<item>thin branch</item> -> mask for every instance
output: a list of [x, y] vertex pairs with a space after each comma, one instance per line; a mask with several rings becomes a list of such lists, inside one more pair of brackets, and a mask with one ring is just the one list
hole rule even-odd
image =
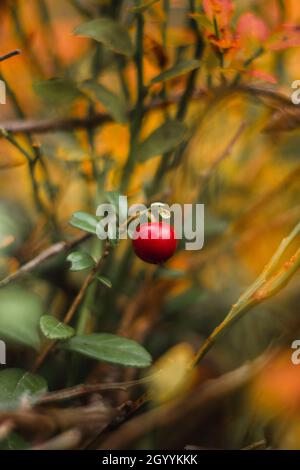
[[6, 286], [13, 281], [19, 278], [35, 269], [48, 260], [54, 257], [63, 252], [67, 252], [69, 251], [81, 243], [82, 243], [91, 237], [92, 235], [88, 233], [84, 233], [84, 234], [70, 241], [62, 241], [55, 244], [46, 249], [34, 258], [22, 266], [15, 272], [11, 274], [5, 278], [0, 282], [0, 288]]
[[[111, 116], [106, 113], [97, 113], [92, 116], [82, 117], [74, 117], [58, 119], [32, 119], [8, 121], [0, 122], [0, 127], [13, 134], [24, 133], [35, 133], [35, 134], [59, 131], [70, 131], [76, 129], [86, 129], [93, 128], [112, 121]], [[241, 86], [236, 87], [221, 88], [217, 87], [209, 91], [212, 93], [245, 93], [258, 98], [267, 99], [275, 103], [283, 105], [290, 104], [290, 98], [267, 87]], [[155, 99], [144, 108], [145, 113], [155, 109], [163, 109], [179, 102], [182, 95], [175, 95], [166, 100]], [[192, 94], [191, 99], [198, 100], [208, 95], [205, 89], [200, 89]]]
[[224, 160], [230, 155], [232, 151], [234, 146], [237, 142], [241, 136], [246, 127], [247, 123], [246, 121], [243, 121], [230, 141], [226, 147], [207, 170], [202, 175], [202, 185], [204, 186], [208, 181], [211, 177], [215, 170], [222, 162]]
[[8, 53], [3, 55], [4, 56], [0, 56], [0, 62], [4, 61], [13, 57], [21, 54], [21, 50], [19, 49], [15, 49], [17, 50], [14, 50]]
[[132, 387], [144, 384], [150, 382], [153, 378], [153, 376], [149, 376], [141, 379], [132, 381], [111, 383], [99, 384], [82, 384], [78, 385], [54, 392], [50, 392], [44, 395], [38, 399], [35, 403], [35, 405], [39, 405], [51, 403], [75, 398], [85, 395], [104, 391], [117, 390], [127, 390]]

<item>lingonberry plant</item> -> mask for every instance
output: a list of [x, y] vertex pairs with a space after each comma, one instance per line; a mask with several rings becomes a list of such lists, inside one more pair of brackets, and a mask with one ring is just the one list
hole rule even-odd
[[[290, 367], [289, 346], [300, 335], [298, 270], [300, 262], [299, 236], [299, 108], [290, 100], [291, 83], [297, 80], [300, 39], [300, 8], [298, 0], [235, 1], [231, 0], [37, 0], [1, 1], [1, 83], [6, 84], [7, 104], [1, 105], [0, 218], [0, 339], [6, 347], [6, 365], [0, 371], [0, 448], [69, 449], [161, 448], [183, 448], [190, 444], [213, 448], [299, 448], [299, 371]], [[205, 249], [185, 252], [183, 243], [176, 239], [171, 219], [143, 220], [140, 213], [128, 217], [119, 201], [126, 194], [131, 204], [146, 204], [146, 218], [153, 202], [205, 204]], [[112, 204], [118, 229], [127, 230], [132, 219], [137, 222], [134, 239], [117, 239], [97, 213], [98, 205]], [[99, 229], [108, 229], [107, 238], [99, 236]]]

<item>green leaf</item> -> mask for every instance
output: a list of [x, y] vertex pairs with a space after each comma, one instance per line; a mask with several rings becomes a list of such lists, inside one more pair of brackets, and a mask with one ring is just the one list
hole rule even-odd
[[125, 338], [110, 334], [93, 334], [89, 335], [76, 336], [63, 343], [63, 348], [80, 353], [91, 358], [121, 365], [135, 367], [148, 367], [151, 363], [151, 357], [147, 351], [140, 345], [134, 341]]
[[213, 24], [206, 15], [207, 14], [201, 13], [195, 13], [190, 15], [197, 23], [200, 28], [203, 28], [207, 30], [212, 33], [215, 33], [215, 29]]
[[40, 318], [40, 327], [42, 332], [44, 336], [52, 340], [65, 340], [70, 338], [75, 335], [75, 330], [71, 327], [59, 321], [54, 317], [50, 315], [45, 315]]
[[125, 101], [107, 88], [100, 84], [90, 82], [86, 82], [81, 85], [81, 89], [84, 91], [86, 90], [92, 94], [104, 107], [107, 111], [114, 119], [117, 123], [124, 123], [128, 121], [127, 115], [127, 111]]
[[5, 341], [15, 343], [19, 343], [33, 348], [34, 349], [39, 350], [40, 345], [39, 328], [39, 319], [43, 312], [43, 306], [39, 298], [27, 290], [21, 288], [9, 287], [0, 290], [0, 303], [1, 307], [0, 324], [0, 338]]
[[47, 391], [47, 384], [44, 378], [38, 375], [33, 374], [21, 369], [13, 368], [7, 369], [0, 372], [0, 409], [11, 409], [17, 407], [23, 396], [27, 396], [32, 403], [36, 397]]
[[68, 255], [67, 259], [71, 264], [70, 270], [73, 271], [78, 271], [83, 270], [89, 268], [91, 268], [95, 263], [93, 259], [88, 253], [81, 251], [74, 251]]
[[73, 213], [70, 222], [71, 225], [84, 231], [94, 234], [96, 234], [96, 228], [98, 221], [98, 219], [94, 215], [81, 211], [80, 211]]
[[139, 161], [145, 161], [155, 156], [160, 155], [166, 152], [170, 151], [180, 144], [185, 138], [187, 133], [187, 128], [181, 122], [174, 120], [167, 120], [162, 126], [158, 128], [139, 145], [137, 150]]
[[134, 13], [142, 13], [154, 4], [158, 2], [160, 0], [146, 0], [144, 1], [140, 1], [138, 6], [135, 6], [129, 9]]
[[6, 438], [0, 441], [0, 450], [24, 450], [30, 447], [29, 443], [24, 440], [20, 435], [14, 432], [11, 432]]
[[74, 34], [81, 36], [89, 37], [105, 45], [106, 47], [114, 52], [127, 56], [132, 56], [134, 52], [134, 49], [129, 35], [125, 27], [124, 27], [119, 23], [108, 18], [97, 18], [99, 19], [92, 20], [82, 24], [75, 29]]
[[77, 86], [72, 80], [64, 78], [56, 78], [47, 80], [34, 83], [33, 87], [35, 92], [45, 101], [49, 103], [58, 104], [62, 104], [66, 105], [71, 104], [74, 100], [82, 95]]
[[103, 284], [109, 288], [113, 287], [111, 282], [108, 278], [101, 276], [96, 276], [99, 281]]
[[200, 62], [197, 60], [186, 60], [188, 61], [183, 61], [178, 63], [172, 67], [159, 74], [158, 76], [154, 77], [151, 81], [152, 84], [158, 83], [162, 81], [164, 82], [171, 79], [178, 77], [200, 67]]

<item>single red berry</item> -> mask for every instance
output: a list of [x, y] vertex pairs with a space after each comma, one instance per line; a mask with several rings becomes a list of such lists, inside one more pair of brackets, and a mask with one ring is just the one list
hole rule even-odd
[[175, 252], [177, 245], [174, 229], [168, 224], [164, 222], [150, 222], [139, 225], [135, 233], [135, 239], [133, 239], [133, 247], [136, 254], [139, 258], [148, 263], [155, 264], [159, 264], [164, 262], [170, 258]]

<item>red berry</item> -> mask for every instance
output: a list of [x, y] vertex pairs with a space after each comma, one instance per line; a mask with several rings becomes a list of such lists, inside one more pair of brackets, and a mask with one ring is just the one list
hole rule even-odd
[[133, 247], [136, 254], [139, 258], [148, 263], [155, 264], [159, 264], [164, 262], [170, 258], [174, 253], [177, 246], [177, 242], [173, 228], [168, 224], [164, 222], [150, 222], [139, 225], [135, 233], [136, 239], [133, 239]]

